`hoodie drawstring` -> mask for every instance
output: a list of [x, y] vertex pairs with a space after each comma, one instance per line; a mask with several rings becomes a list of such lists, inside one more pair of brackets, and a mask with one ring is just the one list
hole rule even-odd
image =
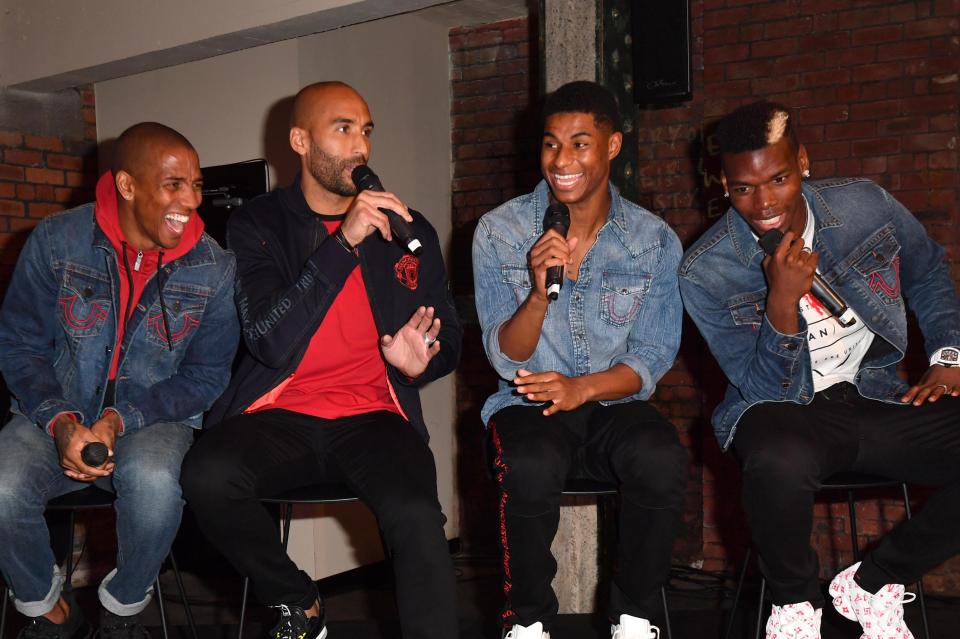
[[163, 290], [165, 282], [161, 280], [163, 273], [163, 251], [161, 250], [158, 254], [157, 277], [159, 300], [161, 309], [165, 335], [169, 351], [173, 351], [169, 325], [168, 315], [163, 296]]

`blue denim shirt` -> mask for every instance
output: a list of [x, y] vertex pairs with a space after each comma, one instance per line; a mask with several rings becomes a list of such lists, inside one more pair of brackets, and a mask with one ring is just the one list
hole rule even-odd
[[[815, 219], [814, 250], [819, 253], [818, 271], [877, 336], [863, 360], [854, 382], [862, 396], [898, 405], [908, 385], [896, 375], [896, 367], [907, 347], [906, 297], [919, 322], [928, 355], [941, 347], [960, 345], [960, 305], [940, 246], [929, 238], [923, 226], [885, 190], [866, 179], [837, 179], [804, 183], [802, 189]], [[746, 221], [732, 208], [686, 251], [679, 273], [684, 304], [729, 380], [726, 395], [712, 416], [715, 433], [724, 450], [732, 443], [738, 420], [749, 407], [764, 402], [811, 403], [814, 393], [805, 322], [798, 312], [800, 331], [792, 335], [778, 333], [764, 314], [767, 288], [761, 265], [763, 255]]]
[[644, 209], [622, 198], [611, 183], [611, 211], [595, 242], [581, 262], [576, 282], [566, 279], [557, 301], [550, 302], [536, 349], [527, 361], [515, 361], [502, 354], [499, 343], [499, 330], [525, 300], [533, 287], [527, 254], [543, 233], [542, 220], [548, 202], [548, 185], [543, 180], [532, 193], [511, 200], [482, 217], [473, 238], [473, 259], [476, 302], [486, 354], [500, 378], [498, 391], [487, 400], [481, 412], [485, 424], [501, 408], [530, 402], [516, 393], [510, 381], [521, 367], [535, 372], [556, 371], [570, 377], [605, 371], [618, 363], [631, 367], [642, 380], [642, 389], [634, 395], [602, 404], [649, 399], [659, 378], [671, 367], [679, 347], [682, 313], [676, 271], [682, 251], [678, 238], [665, 222]]
[[[45, 218], [32, 232], [22, 251], [0, 312], [0, 368], [13, 397], [15, 410], [43, 428], [60, 412], [76, 412], [88, 426], [101, 416], [117, 334], [119, 277], [115, 251], [95, 221], [93, 203]], [[239, 323], [234, 302], [235, 260], [205, 233], [187, 254], [164, 266], [163, 296], [169, 320], [170, 345], [158, 318], [161, 313], [156, 274], [147, 284], [127, 324], [115, 382], [114, 407], [123, 419], [123, 434], [157, 422], [180, 422], [199, 428], [202, 414], [226, 387], [239, 336]]]

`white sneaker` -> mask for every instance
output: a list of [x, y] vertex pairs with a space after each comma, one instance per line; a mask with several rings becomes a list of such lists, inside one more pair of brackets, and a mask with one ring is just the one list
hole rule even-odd
[[835, 608], [842, 616], [860, 623], [864, 632], [862, 639], [915, 639], [903, 620], [903, 604], [913, 601], [916, 596], [912, 593], [906, 593], [903, 584], [888, 584], [874, 594], [867, 592], [855, 582], [854, 576], [860, 564], [859, 561], [839, 573], [830, 583], [829, 590]]
[[541, 622], [537, 622], [529, 626], [513, 625], [511, 629], [505, 635], [504, 639], [550, 639], [550, 634], [547, 632], [543, 632], [543, 626]]
[[611, 625], [611, 639], [659, 639], [660, 635], [660, 631], [658, 627], [652, 626], [648, 620], [624, 614], [619, 617], [619, 624]]
[[781, 606], [773, 605], [766, 626], [766, 639], [820, 639], [820, 632], [822, 609], [814, 609], [809, 601]]

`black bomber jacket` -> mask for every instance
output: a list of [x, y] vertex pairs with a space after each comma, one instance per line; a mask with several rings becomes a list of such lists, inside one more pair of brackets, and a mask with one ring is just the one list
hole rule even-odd
[[241, 319], [245, 349], [237, 362], [229, 387], [211, 409], [206, 422], [210, 426], [238, 414], [289, 376], [298, 367], [311, 339], [350, 273], [359, 262], [379, 336], [395, 333], [420, 306], [433, 306], [441, 322], [440, 350], [420, 376], [412, 380], [385, 361], [389, 380], [410, 423], [425, 440], [430, 439], [423, 419], [418, 388], [453, 371], [461, 354], [462, 329], [452, 301], [436, 231], [421, 214], [412, 210], [414, 232], [423, 244], [423, 252], [416, 258], [394, 242], [386, 242], [377, 232], [367, 237], [353, 255], [328, 234], [320, 216], [311, 211], [302, 193], [299, 176], [291, 186], [257, 197], [230, 216], [227, 228], [227, 246], [236, 254], [238, 278], [236, 297]]

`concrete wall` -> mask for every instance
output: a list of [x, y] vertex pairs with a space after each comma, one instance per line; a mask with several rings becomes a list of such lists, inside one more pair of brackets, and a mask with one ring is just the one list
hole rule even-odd
[[[385, 184], [411, 206], [423, 212], [436, 227], [446, 251], [451, 228], [450, 187], [451, 180], [448, 52], [448, 27], [411, 15], [405, 15], [96, 84], [98, 131], [101, 142], [112, 139], [129, 124], [149, 118], [164, 122], [183, 132], [197, 148], [203, 165], [218, 164], [265, 156], [278, 183], [288, 183], [296, 169], [295, 156], [286, 143], [286, 121], [292, 95], [304, 84], [323, 79], [339, 79], [354, 85], [368, 101], [376, 126], [371, 163]], [[290, 552], [298, 564], [318, 579], [378, 559], [382, 555], [374, 521], [364, 507], [356, 504], [326, 508], [294, 521]], [[432, 435], [431, 445], [437, 461], [440, 500], [448, 517], [447, 536], [457, 537], [459, 517], [453, 466], [455, 458], [453, 380], [451, 376], [429, 386], [422, 394], [425, 416]]]

